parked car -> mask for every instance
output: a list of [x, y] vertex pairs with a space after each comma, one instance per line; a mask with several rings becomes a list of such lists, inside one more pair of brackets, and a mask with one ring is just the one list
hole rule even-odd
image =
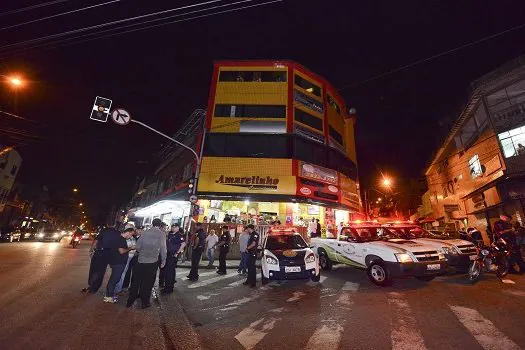
[[17, 241], [20, 242], [21, 238], [21, 232], [14, 227], [8, 227], [0, 228], [0, 241], [11, 242]]

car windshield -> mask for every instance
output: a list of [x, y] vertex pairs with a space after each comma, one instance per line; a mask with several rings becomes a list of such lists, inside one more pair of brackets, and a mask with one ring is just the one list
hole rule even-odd
[[451, 237], [445, 236], [430, 232], [426, 230], [416, 226], [409, 226], [405, 227], [390, 227], [386, 230], [392, 234], [399, 238], [406, 239], [428, 238], [439, 239], [451, 239]]
[[296, 234], [294, 235], [272, 235], [268, 237], [266, 245], [266, 249], [273, 250], [301, 249], [307, 248], [308, 247], [306, 243], [300, 235]]
[[373, 226], [374, 227], [355, 227], [347, 228], [343, 229], [341, 236], [342, 240], [346, 240], [360, 242], [367, 242], [381, 240], [388, 238], [383, 236], [383, 231], [381, 227], [377, 227]]

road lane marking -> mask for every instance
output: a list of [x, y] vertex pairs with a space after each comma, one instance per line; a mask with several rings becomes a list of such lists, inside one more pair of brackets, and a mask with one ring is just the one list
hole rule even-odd
[[224, 308], [221, 308], [220, 311], [226, 311], [238, 308], [238, 306], [240, 306], [248, 303], [254, 300], [259, 298], [262, 294], [260, 293], [256, 293], [250, 297], [244, 297], [240, 299], [234, 301], [230, 303], [225, 305]]
[[503, 292], [513, 295], [523, 297], [525, 297], [525, 293], [524, 291], [508, 290], [503, 290]]
[[359, 288], [360, 284], [358, 283], [350, 282], [348, 281], [343, 285], [342, 290], [345, 291], [357, 292], [357, 291]]
[[502, 279], [502, 281], [501, 279], [502, 283], [509, 284], [513, 284], [517, 283], [509, 279]]
[[326, 323], [316, 329], [314, 333], [310, 338], [305, 348], [307, 350], [330, 349], [335, 349], [339, 348], [339, 343], [340, 343], [343, 331], [343, 327], [336, 322], [330, 321], [322, 321]]
[[203, 287], [217, 282], [223, 280], [239, 276], [236, 274], [231, 274], [229, 275], [222, 275], [193, 283], [193, 284], [188, 285], [188, 288], [191, 289]]
[[501, 349], [510, 350], [516, 350], [521, 349], [518, 345], [508, 338], [490, 321], [485, 318], [476, 310], [459, 306], [449, 305], [449, 306], [459, 320], [463, 325], [483, 348], [487, 350], [497, 350]]
[[388, 301], [390, 309], [391, 327], [391, 341], [393, 350], [417, 350], [427, 349], [422, 336], [418, 329], [417, 322], [412, 314], [411, 309], [407, 301], [402, 298], [400, 293], [391, 292], [389, 295]]
[[253, 349], [274, 327], [276, 323], [282, 319], [278, 318], [271, 317], [267, 319], [264, 317], [250, 324], [250, 326], [244, 329], [234, 337], [245, 349]]
[[306, 295], [306, 293], [299, 291], [295, 291], [294, 293], [293, 291], [293, 296], [286, 300], [287, 302], [291, 302], [299, 300], [304, 296]]

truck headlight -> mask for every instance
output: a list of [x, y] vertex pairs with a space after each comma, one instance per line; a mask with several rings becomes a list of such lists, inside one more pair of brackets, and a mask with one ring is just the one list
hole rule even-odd
[[54, 235], [53, 233], [53, 238], [58, 238], [59, 236], [58, 232], [57, 234], [56, 232]]
[[268, 256], [266, 256], [265, 259], [268, 264], [277, 265], [278, 263], [278, 262], [275, 258]]
[[38, 234], [37, 235], [38, 238], [43, 238], [44, 236], [44, 234], [42, 233], [40, 233]]
[[439, 260], [444, 260], [446, 259], [444, 254], [442, 252], [438, 252], [438, 256]]
[[316, 261], [315, 255], [313, 254], [308, 255], [305, 259], [305, 263], [312, 263]]
[[398, 262], [403, 263], [414, 262], [414, 261], [410, 255], [406, 253], [396, 253], [395, 255]]

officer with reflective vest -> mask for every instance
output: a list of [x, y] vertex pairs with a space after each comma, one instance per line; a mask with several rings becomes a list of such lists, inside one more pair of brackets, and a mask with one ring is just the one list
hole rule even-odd
[[252, 287], [256, 287], [256, 268], [255, 266], [257, 258], [257, 249], [259, 245], [259, 234], [255, 230], [255, 226], [252, 224], [248, 225], [246, 230], [250, 236], [246, 250], [248, 254], [248, 275], [247, 280], [242, 284]]

